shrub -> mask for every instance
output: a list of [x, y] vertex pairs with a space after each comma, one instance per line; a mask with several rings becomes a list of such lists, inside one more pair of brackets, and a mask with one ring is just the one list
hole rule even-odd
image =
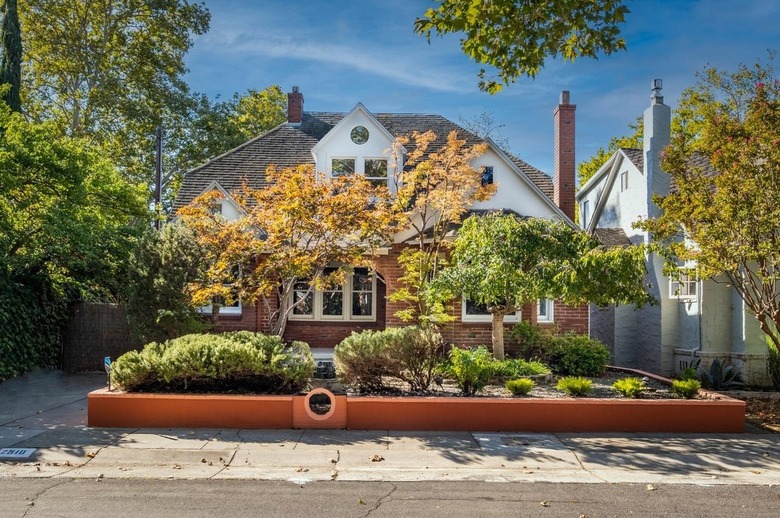
[[645, 389], [645, 386], [643, 382], [640, 378], [632, 377], [628, 377], [615, 381], [612, 386], [615, 391], [628, 398], [637, 398], [641, 396]]
[[505, 384], [505, 388], [511, 392], [515, 396], [525, 396], [532, 390], [535, 385], [534, 381], [530, 379], [525, 378], [521, 378], [508, 381]]
[[671, 392], [676, 395], [688, 399], [695, 397], [701, 387], [701, 383], [697, 380], [692, 379], [688, 380], [674, 380], [672, 384]]
[[521, 359], [508, 359], [504, 360], [494, 360], [491, 364], [491, 374], [494, 376], [512, 378], [517, 378], [527, 376], [550, 374], [550, 368], [546, 365], [539, 361], [528, 361]]
[[689, 367], [685, 369], [680, 373], [680, 379], [684, 380], [695, 379], [697, 378], [697, 369], [693, 367]]
[[353, 333], [337, 345], [334, 350], [334, 361], [338, 378], [343, 384], [354, 386], [362, 390], [374, 390], [382, 387], [382, 376], [390, 375], [392, 368], [388, 353], [388, 334], [384, 332], [367, 330], [359, 333]]
[[597, 376], [603, 373], [608, 363], [610, 355], [608, 349], [600, 342], [583, 335], [569, 333], [564, 335], [554, 338], [550, 360], [550, 365], [554, 373], [570, 376]]
[[716, 358], [711, 364], [709, 370], [701, 369], [701, 380], [705, 383], [707, 388], [714, 390], [727, 390], [745, 386], [741, 380], [740, 375], [733, 365], [723, 365], [720, 360]]
[[119, 357], [112, 366], [112, 378], [117, 385], [128, 391], [251, 392], [292, 393], [302, 390], [313, 373], [315, 366], [308, 345], [302, 342], [295, 342], [290, 346], [286, 346], [280, 337], [242, 331], [219, 335], [191, 334], [161, 343], [150, 342], [139, 352], [133, 351]]
[[479, 346], [474, 348], [468, 349], [453, 348], [450, 352], [450, 358], [452, 363], [451, 372], [459, 387], [465, 395], [470, 396], [475, 394], [486, 385], [491, 375], [491, 365], [494, 360], [492, 355], [485, 346]]
[[557, 389], [562, 391], [571, 396], [577, 397], [586, 395], [590, 393], [592, 389], [592, 381], [589, 379], [581, 377], [564, 377], [559, 380], [556, 386]]
[[409, 384], [411, 390], [427, 390], [431, 384], [443, 342], [441, 335], [434, 328], [410, 326], [401, 328], [390, 328], [381, 332], [386, 340], [387, 355], [390, 362], [390, 373]]
[[518, 343], [518, 350], [520, 355], [527, 360], [537, 359], [544, 362], [548, 362], [554, 335], [537, 324], [533, 324], [528, 321], [520, 321], [510, 330], [509, 334], [513, 342]]

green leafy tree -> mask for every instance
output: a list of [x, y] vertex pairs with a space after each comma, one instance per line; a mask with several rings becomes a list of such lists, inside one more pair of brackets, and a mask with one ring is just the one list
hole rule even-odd
[[164, 225], [159, 232], [149, 229], [139, 241], [130, 262], [127, 293], [128, 318], [134, 333], [141, 343], [165, 341], [185, 334], [203, 331], [207, 326], [197, 308], [192, 306], [187, 290], [190, 285], [201, 280], [205, 270], [205, 257], [191, 230], [179, 221]]
[[63, 132], [75, 136], [88, 136], [106, 149], [110, 156], [128, 178], [136, 182], [150, 182], [154, 166], [154, 136], [156, 126], [161, 123], [170, 128], [181, 128], [192, 105], [192, 98], [182, 77], [185, 72], [184, 55], [193, 43], [193, 36], [206, 33], [210, 16], [204, 5], [177, 0], [31, 0], [21, 4], [19, 13], [25, 33], [24, 62], [26, 69], [23, 93], [26, 109], [36, 120], [53, 120]]
[[56, 365], [62, 338], [62, 330], [68, 316], [67, 302], [79, 299], [114, 300], [122, 291], [121, 280], [136, 234], [131, 223], [147, 217], [143, 192], [125, 182], [98, 149], [82, 139], [63, 137], [54, 125], [28, 122], [20, 113], [11, 113], [9, 106], [0, 104], [0, 176], [0, 330], [0, 379], [18, 374], [39, 366]]
[[2, 61], [0, 65], [0, 85], [9, 85], [7, 90], [2, 91], [2, 99], [14, 112], [21, 112], [21, 101], [20, 97], [22, 48], [21, 33], [16, 0], [5, 0], [3, 8], [3, 15], [2, 32], [3, 46]]
[[635, 124], [629, 124], [629, 129], [633, 130], [633, 134], [611, 138], [606, 149], [600, 147], [594, 155], [578, 165], [579, 186], [583, 186], [619, 148], [633, 148], [642, 149], [643, 145], [644, 121], [643, 117], [637, 117]]
[[[662, 157], [663, 170], [671, 175], [674, 188], [667, 197], [655, 199], [664, 212], [660, 218], [641, 222], [640, 227], [652, 232], [665, 251], [671, 252], [671, 266], [676, 267], [678, 261], [695, 261], [700, 278], [726, 278], [758, 320], [760, 327], [776, 351], [780, 346], [780, 199], [780, 82], [770, 60], [769, 64], [758, 63], [751, 67], [742, 65], [733, 73], [711, 67], [704, 69], [697, 84], [683, 93], [672, 141]], [[712, 168], [704, 166], [706, 160]]]
[[564, 60], [573, 61], [582, 57], [596, 58], [600, 53], [608, 54], [625, 48], [625, 42], [620, 36], [620, 25], [629, 11], [622, 0], [437, 0], [438, 6], [427, 10], [422, 17], [415, 21], [415, 31], [430, 39], [431, 34], [462, 33], [461, 50], [478, 63], [493, 67], [497, 72], [498, 77], [487, 78], [484, 68], [479, 73], [479, 88], [490, 93], [496, 93], [520, 76], [535, 77], [543, 66], [546, 59], [561, 56]]
[[523, 305], [533, 303], [540, 299], [555, 299], [570, 304], [581, 304], [592, 302], [603, 305], [613, 303], [631, 303], [642, 305], [654, 301], [643, 287], [643, 277], [646, 272], [644, 250], [640, 247], [616, 248], [605, 249], [585, 233], [562, 223], [539, 219], [522, 219], [513, 215], [492, 213], [484, 216], [474, 216], [465, 220], [455, 241], [451, 265], [444, 269], [438, 281], [447, 287], [453, 295], [462, 295], [474, 302], [486, 306], [492, 317], [492, 342], [494, 356], [499, 360], [504, 358], [504, 317], [521, 309]]

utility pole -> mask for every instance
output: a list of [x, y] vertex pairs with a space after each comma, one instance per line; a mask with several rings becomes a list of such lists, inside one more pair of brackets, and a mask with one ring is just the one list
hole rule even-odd
[[156, 156], [155, 179], [154, 208], [154, 228], [159, 231], [161, 226], [162, 208], [161, 200], [162, 182], [162, 126], [158, 125], [156, 129]]

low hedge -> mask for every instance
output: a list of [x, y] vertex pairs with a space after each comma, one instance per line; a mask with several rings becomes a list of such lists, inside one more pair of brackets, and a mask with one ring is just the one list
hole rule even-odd
[[304, 388], [315, 369], [315, 364], [308, 345], [302, 342], [294, 342], [288, 347], [280, 337], [243, 331], [223, 334], [190, 334], [161, 343], [151, 342], [140, 351], [131, 351], [117, 359], [112, 366], [112, 379], [115, 384], [127, 391], [146, 392], [182, 392], [269, 393], [285, 394], [297, 392]]

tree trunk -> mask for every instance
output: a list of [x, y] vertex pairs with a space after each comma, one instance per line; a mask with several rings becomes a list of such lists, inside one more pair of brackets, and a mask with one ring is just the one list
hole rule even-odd
[[498, 360], [504, 360], [505, 356], [504, 347], [504, 327], [503, 323], [505, 314], [502, 312], [496, 311], [492, 313], [492, 345], [494, 357]]

